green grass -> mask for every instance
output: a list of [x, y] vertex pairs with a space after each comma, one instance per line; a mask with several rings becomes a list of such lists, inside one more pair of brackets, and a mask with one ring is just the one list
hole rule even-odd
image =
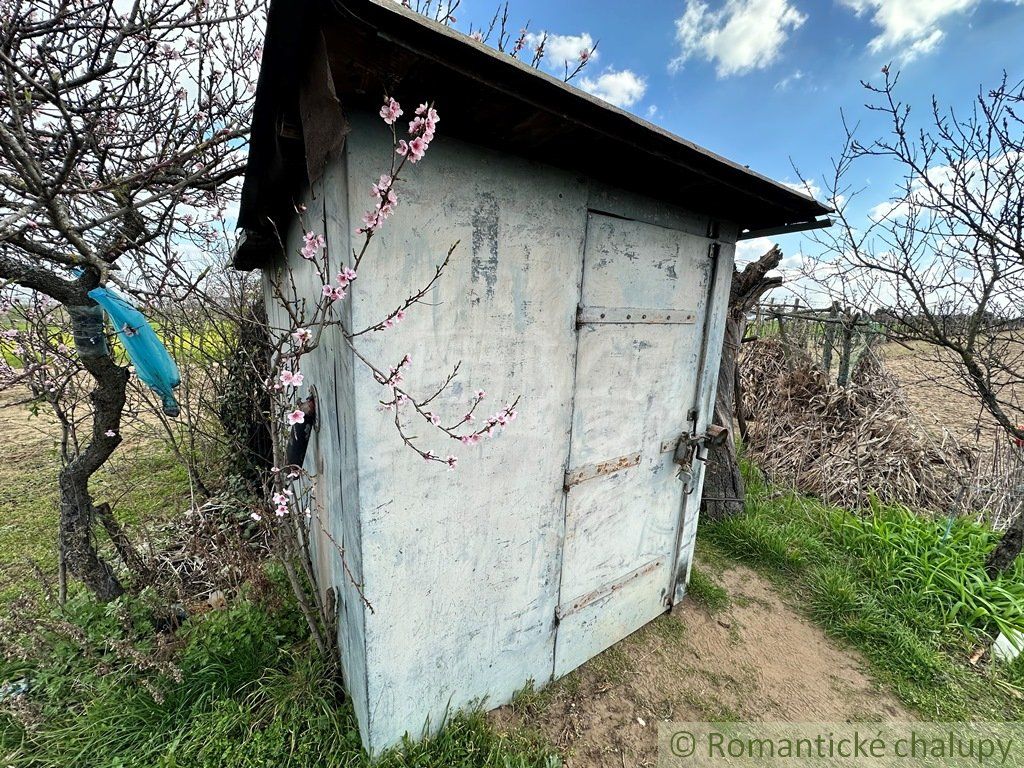
[[691, 568], [690, 578], [686, 590], [686, 597], [690, 598], [702, 605], [711, 613], [721, 612], [729, 606], [730, 602], [727, 591], [699, 566], [695, 564]]
[[[37, 593], [41, 588], [33, 562], [50, 580], [54, 578], [57, 566], [56, 547], [58, 512], [57, 474], [59, 467], [57, 449], [44, 444], [24, 452], [14, 461], [0, 463], [0, 504], [7, 512], [0, 521], [0, 574], [4, 575], [0, 588], [0, 606], [25, 590]], [[126, 526], [135, 526], [183, 513], [189, 502], [187, 472], [168, 448], [157, 442], [146, 442], [141, 444], [122, 445], [109, 462], [95, 477], [93, 491], [97, 502], [111, 502], [116, 516]]]
[[862, 650], [880, 679], [929, 719], [1019, 718], [1024, 712], [1019, 698], [1024, 692], [1024, 662], [975, 669], [966, 662], [973, 648], [1003, 628], [1024, 627], [1024, 563], [1019, 562], [1012, 573], [993, 581], [984, 574], [984, 560], [995, 539], [994, 533], [969, 521], [955, 521], [947, 533], [945, 520], [930, 520], [900, 508], [875, 504], [861, 514], [836, 509], [791, 492], [779, 492], [766, 486], [758, 473], [747, 466], [748, 496], [746, 514], [702, 526], [703, 546], [750, 565], [769, 576], [831, 634]]
[[[304, 625], [283, 584], [278, 583], [272, 596], [239, 600], [227, 609], [191, 618], [177, 635], [180, 646], [171, 663], [139, 663], [140, 655], [151, 659], [157, 650], [150, 619], [154, 597], [126, 598], [102, 607], [80, 597], [71, 603], [66, 617], [56, 615], [26, 648], [26, 661], [0, 662], [0, 684], [14, 680], [28, 680], [31, 729], [0, 709], [0, 764], [20, 768], [142, 768], [260, 766], [370, 766], [370, 761], [361, 748], [354, 717], [339, 685], [309, 646]], [[454, 717], [438, 734], [420, 743], [408, 742], [373, 764], [384, 768], [441, 767], [551, 768], [562, 763], [538, 736], [524, 731], [500, 735], [479, 711]], [[132, 653], [117, 651], [129, 643]]]

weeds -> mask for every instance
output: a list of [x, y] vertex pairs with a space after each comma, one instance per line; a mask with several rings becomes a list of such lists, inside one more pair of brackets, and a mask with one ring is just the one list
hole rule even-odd
[[699, 603], [712, 613], [717, 613], [726, 609], [730, 603], [727, 591], [695, 564], [691, 569], [690, 577], [686, 591], [686, 596]]
[[746, 465], [748, 500], [745, 515], [701, 526], [702, 543], [771, 575], [826, 630], [860, 648], [878, 673], [903, 699], [930, 718], [948, 720], [1019, 717], [1022, 709], [1016, 689], [1024, 682], [1024, 663], [974, 668], [966, 662], [973, 647], [1006, 629], [1024, 629], [1024, 564], [1019, 562], [1011, 573], [992, 581], [984, 573], [985, 558], [994, 541], [991, 531], [973, 522], [925, 519], [900, 507], [874, 503], [861, 514], [837, 509], [795, 493], [771, 490], [757, 471]]
[[[228, 608], [191, 618], [174, 637], [155, 634], [147, 601], [124, 598], [106, 607], [85, 600], [70, 602], [67, 617], [47, 622], [12, 658], [0, 663], [0, 686], [10, 681], [27, 681], [28, 692], [0, 705], [0, 764], [20, 768], [109, 768], [178, 768], [184, 766], [370, 766], [370, 759], [362, 752], [356, 722], [339, 683], [309, 646], [305, 628], [279, 577], [275, 577], [277, 600], [241, 598]], [[382, 768], [443, 767], [549, 768], [561, 764], [537, 736], [517, 732], [508, 736], [497, 733], [479, 712], [454, 717], [438, 735], [419, 743], [408, 742], [374, 763]], [[165, 659], [157, 663], [138, 664], [139, 659]]]

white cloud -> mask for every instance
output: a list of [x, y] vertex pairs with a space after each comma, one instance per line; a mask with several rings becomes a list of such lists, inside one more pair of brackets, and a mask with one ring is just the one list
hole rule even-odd
[[595, 79], [588, 77], [581, 77], [578, 82], [581, 88], [599, 98], [619, 107], [630, 107], [638, 102], [646, 92], [646, 80], [627, 69], [617, 71], [608, 69]]
[[741, 268], [750, 262], [754, 261], [767, 252], [776, 244], [773, 239], [766, 237], [761, 237], [750, 239], [737, 241], [735, 255], [737, 266]]
[[[870, 14], [872, 23], [881, 31], [869, 42], [868, 47], [871, 52], [897, 55], [905, 62], [934, 50], [946, 35], [941, 25], [951, 16], [971, 11], [984, 0], [839, 0], [841, 4], [851, 9], [858, 15]], [[1009, 0], [1018, 4], [1021, 0]]]
[[724, 77], [765, 68], [777, 59], [791, 32], [803, 25], [807, 18], [788, 0], [727, 0], [721, 8], [712, 11], [706, 3], [699, 0], [687, 0], [684, 14], [676, 20], [676, 39], [680, 46], [680, 54], [670, 62], [670, 71], [678, 71], [689, 58], [698, 57], [715, 64], [717, 76]]
[[[561, 35], [548, 32], [528, 33], [525, 39], [529, 50], [534, 50], [544, 39], [544, 63], [548, 69], [560, 73], [564, 71], [567, 65], [571, 71], [579, 62], [581, 52], [585, 50], [589, 52], [594, 46], [594, 41], [591, 35], [586, 32], [575, 35]], [[599, 51], [594, 51], [590, 58], [591, 65], [598, 57]], [[527, 54], [523, 58], [530, 59]]]
[[782, 91], [786, 91], [795, 83], [803, 80], [805, 76], [804, 72], [798, 69], [791, 74], [783, 78], [776, 83], [774, 87], [777, 90]]
[[803, 194], [808, 195], [816, 199], [820, 199], [821, 192], [821, 188], [814, 179], [808, 179], [804, 181], [792, 182], [783, 182], [784, 185]]
[[650, 121], [651, 120], [655, 119], [659, 111], [659, 109], [656, 104], [652, 104], [647, 107], [646, 113], [646, 119]]

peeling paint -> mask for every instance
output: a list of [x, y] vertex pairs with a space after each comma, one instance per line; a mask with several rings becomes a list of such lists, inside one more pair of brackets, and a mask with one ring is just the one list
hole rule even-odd
[[485, 283], [485, 295], [489, 299], [494, 297], [498, 266], [498, 231], [499, 205], [493, 193], [486, 191], [480, 194], [480, 199], [473, 211], [471, 220], [472, 228], [472, 247], [471, 278], [474, 283], [482, 281]]

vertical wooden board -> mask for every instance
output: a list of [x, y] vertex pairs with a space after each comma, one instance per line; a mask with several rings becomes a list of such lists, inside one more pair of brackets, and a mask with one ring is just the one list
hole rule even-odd
[[[727, 223], [721, 226], [722, 237], [727, 239], [721, 244], [707, 319], [708, 326], [706, 360], [699, 386], [701, 395], [698, 417], [698, 430], [703, 433], [711, 423], [723, 346], [730, 290], [734, 267], [736, 226]], [[675, 567], [673, 603], [683, 599], [689, 578], [698, 527], [705, 469], [704, 462], [697, 462], [695, 489], [684, 500], [677, 559]]]
[[708, 239], [660, 226], [591, 213], [588, 218], [586, 256], [584, 267], [583, 302], [586, 306], [659, 308], [672, 309], [698, 309], [706, 304], [708, 274]]
[[[556, 678], [567, 674], [594, 656], [665, 612], [667, 562], [629, 581], [619, 589], [591, 602], [581, 609], [561, 619], [554, 672]], [[571, 642], [563, 641], [566, 636], [573, 638]]]
[[[659, 614], [668, 605], [681, 512], [683, 486], [677, 478], [671, 451], [661, 451], [689, 429], [688, 411], [699, 406], [700, 359], [711, 275], [707, 238], [646, 223], [591, 213], [588, 220], [582, 293], [583, 306], [663, 308], [693, 312], [698, 322], [688, 324], [584, 323], [579, 330], [570, 467], [574, 468], [640, 451], [640, 465], [572, 486], [567, 496], [565, 545], [561, 581], [555, 671], [559, 676]], [[608, 593], [595, 603], [593, 596]]]
[[678, 436], [687, 429], [687, 409], [693, 405], [696, 390], [701, 324], [681, 326], [625, 324], [612, 326], [585, 325], [580, 327], [570, 468], [601, 461], [640, 450], [649, 456], [659, 452], [662, 441]]
[[672, 552], [677, 526], [677, 513], [681, 487], [671, 453], [648, 455], [644, 455], [639, 466], [620, 471], [599, 482], [593, 479], [572, 488], [566, 515], [566, 531], [560, 605], [567, 605], [583, 595], [607, 585], [613, 584], [636, 568], [660, 557], [665, 565], [661, 578], [667, 584], [670, 567], [668, 554]]
[[[544, 682], [551, 674], [563, 508], [562, 482], [568, 450], [575, 341], [574, 327], [585, 223], [586, 187], [570, 175], [445, 139], [440, 131], [424, 161], [410, 168], [399, 188], [399, 208], [374, 240], [355, 286], [354, 327], [374, 322], [428, 280], [452, 242], [460, 240], [447, 272], [426, 298], [396, 328], [359, 338], [359, 352], [389, 368], [409, 352], [414, 360], [403, 385], [420, 394], [432, 391], [461, 359], [462, 375], [433, 405], [447, 423], [462, 417], [475, 388], [489, 392], [479, 415], [494, 413], [504, 400], [520, 395], [519, 418], [509, 429], [473, 448], [443, 439], [420, 420], [409, 429], [437, 454], [460, 456], [455, 473], [421, 459], [401, 443], [389, 413], [375, 410], [382, 391], [364, 370], [356, 369], [355, 390], [359, 437], [359, 482], [365, 586], [374, 611], [366, 616], [370, 748], [376, 751], [396, 742], [407, 730], [415, 736], [427, 720], [436, 728], [446, 713], [484, 697], [491, 706], [505, 702], [530, 679]], [[391, 154], [388, 131], [379, 121], [354, 115], [349, 139], [350, 217], [356, 221], [370, 201], [367, 192]]]

